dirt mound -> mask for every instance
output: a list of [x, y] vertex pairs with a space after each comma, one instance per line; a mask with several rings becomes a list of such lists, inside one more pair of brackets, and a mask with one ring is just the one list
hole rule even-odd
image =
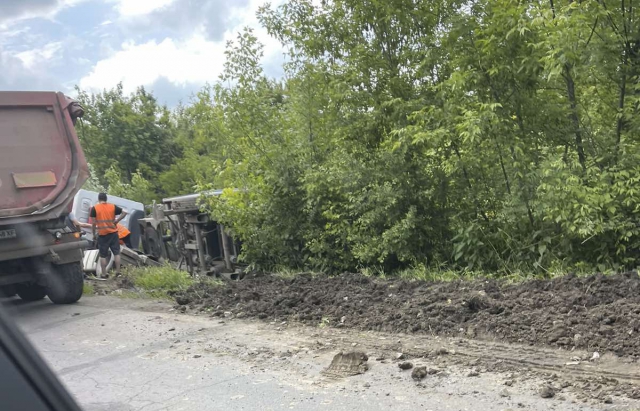
[[585, 277], [567, 276], [551, 280], [536, 280], [515, 284], [508, 284], [495, 280], [481, 280], [427, 283], [398, 280], [379, 280], [355, 274], [346, 274], [335, 277], [301, 275], [291, 279], [268, 276], [247, 279], [222, 286], [199, 284], [175, 296], [178, 302], [210, 311], [219, 316], [255, 317], [272, 321], [292, 320], [308, 324], [351, 327], [359, 329], [392, 332], [423, 333], [474, 338], [496, 338], [505, 341], [584, 349], [630, 356], [640, 356], [640, 279], [635, 272], [610, 276], [596, 275]]

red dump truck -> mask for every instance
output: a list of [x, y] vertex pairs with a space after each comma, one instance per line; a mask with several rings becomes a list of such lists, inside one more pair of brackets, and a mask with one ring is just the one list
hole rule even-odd
[[74, 127], [77, 118], [83, 115], [82, 107], [61, 93], [49, 92], [0, 92], [0, 294], [7, 296], [18, 294], [22, 299], [32, 301], [48, 296], [51, 301], [58, 304], [74, 303], [80, 299], [83, 289], [82, 250], [90, 244], [69, 224], [67, 219], [74, 196], [89, 176], [88, 167]]

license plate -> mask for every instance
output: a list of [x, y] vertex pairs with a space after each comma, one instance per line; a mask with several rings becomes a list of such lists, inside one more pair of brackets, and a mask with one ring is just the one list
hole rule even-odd
[[7, 239], [16, 238], [16, 233], [15, 229], [7, 229], [5, 230], [0, 230], [0, 240]]

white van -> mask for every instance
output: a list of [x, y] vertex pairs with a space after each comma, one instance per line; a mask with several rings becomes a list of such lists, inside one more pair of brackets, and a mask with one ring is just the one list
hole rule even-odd
[[[135, 248], [138, 248], [140, 240], [140, 228], [137, 220], [145, 217], [144, 207], [142, 203], [114, 196], [108, 195], [108, 202], [114, 204], [127, 212], [127, 216], [120, 222], [131, 231], [131, 241]], [[90, 211], [93, 206], [98, 203], [98, 192], [81, 189], [75, 196], [73, 204], [72, 210], [77, 220], [83, 223], [88, 223], [90, 218]], [[90, 240], [93, 240], [91, 230], [89, 229], [82, 229], [87, 233], [85, 237]]]

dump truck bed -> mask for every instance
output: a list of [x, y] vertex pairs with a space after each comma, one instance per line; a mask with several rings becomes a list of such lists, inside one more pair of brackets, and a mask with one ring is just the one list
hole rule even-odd
[[66, 212], [69, 204], [88, 176], [88, 167], [73, 125], [72, 115], [77, 106], [61, 93], [47, 92], [0, 92], [0, 226], [20, 222], [38, 221], [57, 218]]

